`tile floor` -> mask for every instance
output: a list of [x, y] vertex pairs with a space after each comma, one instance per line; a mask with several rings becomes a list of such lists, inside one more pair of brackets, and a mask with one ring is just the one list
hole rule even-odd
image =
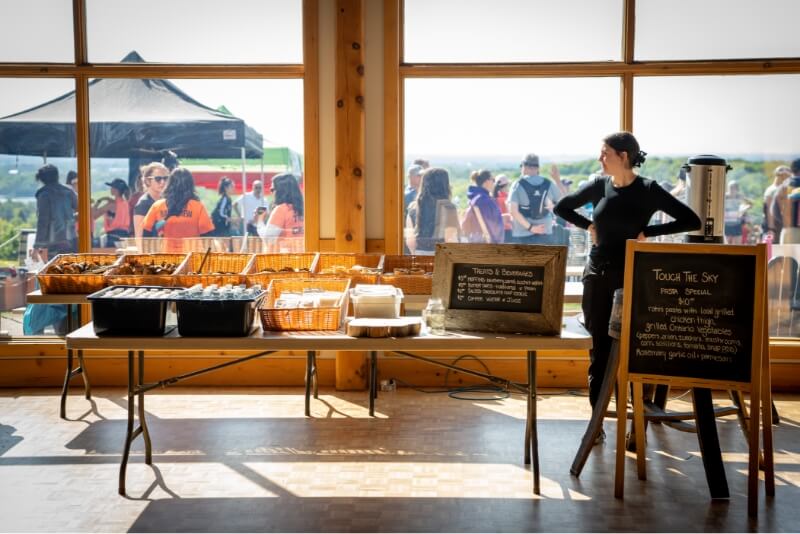
[[[154, 452], [154, 466], [144, 465], [142, 439], [136, 441], [128, 470], [128, 496], [117, 495], [119, 460], [125, 432], [125, 391], [121, 388], [96, 388], [91, 403], [74, 387], [68, 403], [68, 420], [58, 419], [58, 389], [0, 389], [0, 531], [423, 531], [797, 531], [800, 526], [800, 395], [777, 395], [776, 403], [782, 419], [775, 431], [777, 497], [767, 500], [761, 493], [758, 520], [749, 520], [746, 511], [746, 445], [734, 417], [721, 418], [718, 424], [731, 500], [710, 501], [695, 436], [656, 424], [648, 432], [648, 481], [637, 481], [633, 457], [628, 457], [625, 501], [613, 498], [614, 445], [605, 442], [594, 449], [580, 478], [572, 477], [568, 471], [590, 414], [584, 392], [541, 390], [538, 401], [542, 496], [533, 496], [530, 470], [523, 465], [524, 397], [515, 396], [502, 400], [456, 400], [444, 394], [426, 394], [407, 389], [380, 394], [374, 419], [368, 416], [366, 393], [323, 390], [312, 404], [313, 418], [304, 418], [302, 388], [174, 388], [148, 394], [146, 405]], [[676, 410], [688, 409], [685, 397], [669, 403]], [[605, 430], [612, 438], [616, 425], [608, 419]]]

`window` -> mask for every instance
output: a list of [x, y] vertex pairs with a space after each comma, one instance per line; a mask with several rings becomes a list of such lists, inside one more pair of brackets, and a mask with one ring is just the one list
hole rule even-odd
[[490, 3], [477, 1], [449, 0], [404, 0], [404, 61], [410, 63], [490, 63], [608, 61], [621, 59], [622, 0], [563, 0], [556, 2], [549, 0], [496, 0]]
[[0, 18], [3, 22], [3, 27], [0, 33], [0, 62], [28, 62], [69, 63], [74, 62], [72, 2], [63, 0], [4, 0], [0, 5]]
[[[42, 109], [29, 109], [53, 100], [75, 88], [72, 80], [45, 79], [0, 78], [0, 92], [4, 97], [0, 102], [0, 244], [0, 272], [3, 282], [1, 327], [14, 335], [30, 334], [34, 335], [63, 333], [66, 326], [66, 311], [64, 307], [41, 306], [32, 311], [23, 331], [23, 312], [27, 293], [34, 289], [34, 278], [26, 273], [37, 269], [58, 253], [77, 251], [77, 225], [75, 215], [77, 196], [71, 199], [65, 185], [71, 171], [75, 171], [74, 148], [74, 101], [68, 98], [53, 102], [54, 109], [50, 120], [43, 120], [45, 115]], [[50, 170], [37, 181], [37, 172], [46, 164], [55, 166], [55, 174]]]
[[[241, 147], [245, 145], [244, 180], [248, 189], [256, 179], [263, 179], [266, 203], [274, 203], [273, 178], [281, 172], [295, 175], [300, 193], [293, 198], [303, 207], [308, 178], [304, 173], [304, 101], [315, 101], [306, 94], [305, 75], [316, 75], [316, 64], [304, 65], [304, 40], [316, 42], [316, 28], [304, 37], [304, 19], [316, 19], [316, 4], [312, 3], [305, 14], [303, 0], [185, 0], [126, 2], [115, 0], [86, 0], [85, 26], [89, 66], [76, 61], [72, 2], [63, 0], [10, 0], [0, 4], [0, 16], [6, 25], [0, 41], [0, 118], [25, 111], [25, 129], [37, 129], [35, 135], [0, 127], [0, 276], [5, 284], [1, 328], [19, 336], [23, 332], [21, 310], [35, 277], [20, 275], [27, 251], [32, 247], [37, 222], [35, 193], [40, 186], [32, 178], [45, 161], [56, 166], [62, 185], [69, 171], [78, 170], [75, 123], [84, 113], [75, 97], [76, 82], [105, 68], [96, 64], [125, 62], [129, 78], [99, 78], [90, 81], [88, 110], [91, 159], [88, 163], [91, 199], [79, 199], [98, 210], [91, 226], [91, 239], [81, 234], [80, 250], [95, 252], [114, 251], [117, 245], [136, 247], [136, 241], [114, 243], [107, 238], [118, 211], [102, 203], [122, 181], [130, 188], [140, 164], [163, 148], [173, 149], [185, 167], [197, 178], [197, 194], [212, 220], [220, 177], [231, 178], [234, 202], [240, 195], [243, 174]], [[224, 250], [275, 251], [304, 248], [305, 221], [301, 218], [293, 223], [291, 237], [267, 232], [245, 242], [239, 229], [234, 236], [214, 236]], [[199, 135], [203, 117], [214, 116], [222, 126], [212, 144], [217, 152], [192, 151], [192, 136]], [[201, 79], [181, 79], [183, 67], [169, 68], [179, 80], [150, 79], [156, 63], [195, 63], [191, 71]], [[32, 328], [30, 333], [63, 334], [65, 314], [41, 316], [41, 328]], [[196, 121], [186, 130], [163, 136], [164, 125], [188, 116]], [[123, 85], [155, 88], [156, 97], [146, 102], [135, 98], [145, 93], [116, 91]], [[221, 79], [220, 67], [203, 64], [239, 65], [233, 75], [243, 79]], [[167, 105], [170, 86], [190, 96]], [[65, 63], [57, 68], [67, 79], [53, 79], [48, 63]], [[20, 291], [15, 301], [5, 297], [19, 280]], [[140, 116], [154, 121], [131, 128]], [[77, 247], [74, 224], [70, 245]], [[22, 238], [6, 242], [17, 233]], [[102, 86], [113, 89], [102, 95]], [[317, 174], [309, 181], [316, 187]], [[115, 123], [101, 122], [110, 116]]]
[[800, 4], [794, 0], [763, 0], [756, 2], [749, 0], [674, 0], [667, 2], [660, 0], [637, 0], [636, 7], [635, 55], [637, 60], [684, 60], [719, 59], [775, 58], [800, 56], [800, 45], [795, 37], [796, 31], [795, 22], [800, 16]]
[[[634, 107], [635, 130], [644, 149], [649, 153], [647, 162], [642, 169], [642, 174], [657, 180], [685, 199], [684, 184], [680, 178], [680, 168], [688, 157], [700, 154], [713, 154], [723, 157], [731, 167], [726, 176], [728, 194], [726, 198], [724, 227], [727, 241], [737, 243], [756, 243], [762, 241], [765, 217], [771, 207], [764, 199], [766, 190], [774, 181], [777, 167], [789, 165], [798, 155], [793, 126], [800, 118], [800, 111], [794, 103], [800, 87], [800, 75], [750, 76], [731, 76], [649, 77], [636, 79]], [[770, 295], [770, 335], [796, 335], [800, 330], [800, 316], [792, 308], [795, 291], [789, 273], [793, 258], [800, 258], [800, 245], [773, 246], [773, 257], [785, 259], [771, 261], [768, 273], [773, 289]], [[784, 269], [786, 285], [779, 283]]]
[[[447, 79], [428, 78], [405, 80], [405, 162], [406, 174], [404, 211], [407, 216], [403, 226], [411, 227], [418, 214], [414, 189], [417, 184], [415, 162], [424, 161], [447, 170], [452, 193], [450, 198], [461, 222], [460, 234], [450, 238], [473, 242], [501, 242], [522, 234], [523, 230], [508, 214], [509, 191], [513, 191], [521, 170], [520, 164], [527, 154], [536, 153], [541, 163], [539, 174], [552, 177], [558, 171], [566, 187], [574, 188], [599, 168], [596, 161], [603, 136], [618, 129], [619, 105], [619, 80], [615, 78], [493, 78]], [[475, 210], [469, 208], [471, 198], [482, 191], [469, 181], [472, 173], [480, 170], [489, 171], [489, 176], [481, 178], [481, 186], [488, 189], [498, 207], [482, 210], [478, 224], [470, 224]], [[563, 226], [556, 229], [558, 236], [547, 231], [549, 242], [569, 243], [569, 234]], [[552, 201], [542, 211], [552, 214]], [[409, 227], [406, 237], [414, 233]]]
[[134, 2], [123, 0], [87, 0], [87, 27], [89, 60], [96, 63], [116, 63], [122, 61], [143, 61], [157, 63], [237, 64], [299, 64], [303, 62], [302, 43], [302, 0], [232, 0], [224, 2], [213, 0], [141, 0]]
[[[93, 249], [115, 250], [119, 248], [150, 253], [204, 251], [209, 247], [220, 252], [303, 251], [304, 245], [303, 188], [303, 84], [301, 80], [162, 80], [158, 79], [95, 79], [90, 85], [90, 102], [93, 210]], [[193, 187], [199, 201], [184, 209], [181, 219], [165, 220], [162, 213], [148, 213], [154, 202], [166, 196], [173, 180], [167, 168], [149, 168], [140, 183], [140, 169], [155, 160], [171, 167], [176, 163], [191, 174], [184, 187]], [[284, 205], [291, 194], [292, 208], [276, 205], [276, 198]], [[228, 184], [224, 200], [219, 190], [222, 183]], [[121, 216], [116, 206], [128, 206]], [[120, 101], [119, 94], [129, 95], [128, 101]], [[293, 175], [276, 181], [277, 175]]]

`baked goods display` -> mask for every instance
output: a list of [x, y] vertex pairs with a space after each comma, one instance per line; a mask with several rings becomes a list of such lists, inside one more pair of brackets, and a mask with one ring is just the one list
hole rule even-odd
[[284, 266], [284, 267], [277, 269], [269, 267], [266, 267], [252, 274], [257, 275], [267, 274], [286, 273], [309, 273], [311, 269], [305, 268], [297, 268], [290, 266]]
[[369, 267], [356, 264], [350, 267], [341, 265], [336, 265], [320, 269], [319, 274], [340, 275], [377, 275], [381, 273], [381, 267]]
[[173, 262], [163, 261], [159, 263], [144, 263], [135, 258], [131, 258], [117, 267], [114, 274], [123, 275], [171, 275], [177, 268], [180, 264]]
[[69, 274], [73, 275], [84, 274], [102, 274], [109, 270], [114, 265], [114, 260], [105, 261], [101, 260], [94, 261], [90, 260], [84, 261], [66, 261], [62, 263], [55, 263], [51, 265], [45, 270], [45, 274]]

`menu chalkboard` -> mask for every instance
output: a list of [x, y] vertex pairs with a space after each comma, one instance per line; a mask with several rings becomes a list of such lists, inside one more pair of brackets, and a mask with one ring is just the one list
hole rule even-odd
[[[626, 244], [625, 279], [619, 354], [617, 414], [617, 444], [624, 445], [628, 414], [628, 381], [632, 383], [637, 473], [640, 480], [646, 479], [645, 408], [642, 384], [665, 384], [693, 388], [697, 427], [710, 491], [720, 496], [729, 494], [719, 453], [709, 388], [717, 388], [750, 393], [750, 419], [746, 431], [749, 443], [748, 472], [748, 514], [755, 517], [758, 507], [759, 459], [761, 452], [759, 430], [763, 431], [763, 456], [765, 488], [768, 495], [774, 495], [774, 463], [772, 457], [772, 417], [766, 296], [766, 245], [680, 244], [639, 242], [630, 239]], [[625, 479], [626, 447], [618, 446], [616, 454], [615, 496], [622, 499]], [[704, 443], [710, 444], [704, 452]]]
[[445, 307], [445, 321], [447, 329], [489, 331], [493, 332], [556, 335], [561, 334], [567, 247], [538, 245], [445, 243], [437, 245], [434, 269], [432, 295], [441, 299]]
[[544, 276], [544, 266], [465, 264], [467, 263], [455, 263], [453, 269], [449, 308], [456, 309], [540, 313], [542, 308]]
[[756, 279], [756, 257], [752, 255], [663, 253], [659, 252], [636, 252], [634, 258], [630, 321], [629, 373], [739, 382], [751, 382], [754, 310], [754, 295]]

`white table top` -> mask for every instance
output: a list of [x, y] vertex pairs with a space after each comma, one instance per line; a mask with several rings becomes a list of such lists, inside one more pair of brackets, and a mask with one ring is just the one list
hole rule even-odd
[[67, 349], [145, 350], [189, 351], [198, 350], [342, 350], [369, 351], [468, 350], [540, 350], [553, 349], [576, 350], [591, 348], [591, 338], [574, 316], [564, 318], [561, 336], [548, 336], [452, 331], [443, 336], [424, 336], [395, 338], [353, 338], [341, 332], [312, 331], [306, 332], [263, 332], [259, 327], [248, 337], [202, 337], [186, 338], [180, 337], [175, 328], [164, 337], [126, 337], [96, 336], [91, 322], [66, 336]]

